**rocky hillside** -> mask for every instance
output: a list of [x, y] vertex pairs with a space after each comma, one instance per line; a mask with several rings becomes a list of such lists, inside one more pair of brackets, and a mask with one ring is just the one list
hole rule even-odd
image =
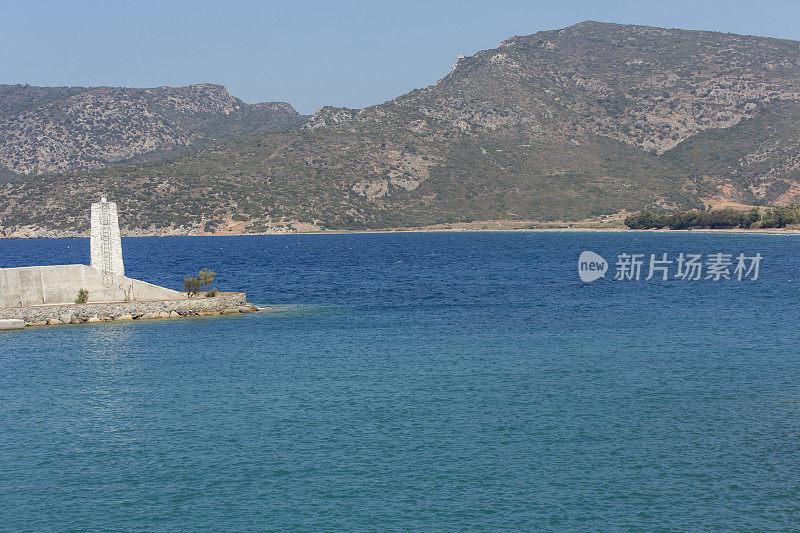
[[122, 203], [123, 223], [129, 233], [261, 232], [284, 228], [379, 228], [474, 220], [555, 219], [574, 220], [626, 210], [695, 207], [716, 199], [746, 203], [788, 203], [800, 197], [800, 42], [717, 33], [586, 22], [564, 29], [507, 39], [499, 47], [456, 60], [451, 73], [434, 85], [363, 110], [323, 107], [297, 131], [259, 133], [170, 160], [103, 169], [85, 174], [68, 173], [33, 176], [6, 184], [0, 202], [0, 219], [8, 234], [23, 235], [45, 231], [70, 232], [86, 230], [84, 197], [104, 191]]
[[0, 165], [8, 172], [23, 174], [38, 174], [102, 168], [109, 165], [145, 159], [153, 159], [203, 148], [259, 131], [284, 131], [297, 129], [304, 120], [288, 103], [269, 103], [250, 106], [231, 96], [225, 88], [217, 85], [204, 84], [179, 88], [134, 89], [105, 87], [88, 88], [62, 87], [52, 88], [21, 85], [0, 85]]

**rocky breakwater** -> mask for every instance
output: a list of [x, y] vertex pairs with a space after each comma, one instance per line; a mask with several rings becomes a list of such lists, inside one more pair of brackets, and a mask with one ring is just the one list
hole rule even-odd
[[44, 305], [0, 308], [0, 319], [19, 319], [24, 321], [27, 326], [37, 326], [140, 320], [231, 315], [254, 312], [259, 309], [247, 303], [245, 293], [221, 292], [213, 297], [199, 297], [170, 300], [160, 300], [74, 304]]

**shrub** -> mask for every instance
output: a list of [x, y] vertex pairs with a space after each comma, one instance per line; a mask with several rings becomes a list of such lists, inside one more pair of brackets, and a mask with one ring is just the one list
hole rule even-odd
[[760, 213], [757, 207], [746, 213], [731, 208], [703, 211], [696, 210], [680, 211], [669, 214], [658, 214], [646, 211], [630, 215], [625, 220], [625, 224], [632, 229], [647, 229], [668, 227], [673, 230], [693, 228], [712, 228], [717, 229], [741, 227], [745, 228], [766, 227], [783, 227], [789, 224], [800, 223], [800, 208], [793, 206], [777, 207], [765, 214], [763, 224], [759, 221]]
[[211, 291], [211, 285], [215, 278], [216, 273], [214, 271], [204, 268], [198, 273], [197, 277], [200, 281], [202, 286], [205, 286], [207, 292]]
[[189, 277], [185, 278], [184, 283], [184, 291], [187, 292], [188, 297], [190, 298], [194, 295], [197, 295], [202, 287], [202, 282], [199, 277]]
[[782, 228], [788, 225], [796, 224], [800, 222], [800, 211], [796, 205], [793, 204], [789, 206], [776, 207], [766, 212], [762, 222], [762, 227], [767, 228]]
[[679, 212], [669, 216], [668, 227], [674, 230], [690, 228], [691, 227], [696, 227], [699, 223], [699, 219], [702, 214], [700, 211], [696, 210], [689, 210], [691, 211]]
[[83, 304], [87, 303], [88, 299], [89, 291], [85, 289], [79, 289], [77, 297], [75, 301], [76, 304]]
[[746, 216], [740, 212], [730, 208], [725, 209], [700, 212], [697, 219], [693, 227], [705, 227], [718, 229], [721, 228], [730, 228], [742, 226]]
[[750, 228], [760, 220], [760, 213], [759, 208], [755, 207], [745, 216], [744, 223], [744, 227]]
[[657, 229], [665, 227], [669, 224], [667, 215], [661, 215], [648, 211], [642, 212], [630, 215], [625, 219], [624, 223], [631, 229]]
[[217, 296], [217, 292], [216, 288], [213, 288], [206, 292], [206, 296], [209, 297], [213, 297]]

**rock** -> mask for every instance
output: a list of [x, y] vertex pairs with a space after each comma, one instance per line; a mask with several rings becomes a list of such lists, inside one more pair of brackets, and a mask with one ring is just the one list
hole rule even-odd
[[234, 314], [239, 314], [239, 309], [237, 308], [228, 308], [221, 311], [221, 314], [225, 315]]
[[173, 310], [167, 315], [171, 318], [179, 318], [181, 315], [177, 311]]
[[71, 323], [73, 315], [72, 315], [68, 313], [63, 313], [65, 314], [60, 314], [58, 318], [59, 318], [60, 322], [64, 324], [67, 324]]
[[84, 322], [84, 319], [81, 318], [77, 316], [72, 316], [72, 318], [70, 322], [72, 324], [79, 324]]
[[142, 315], [141, 318], [142, 319], [148, 320], [152, 319], [156, 319], [160, 318], [160, 314], [153, 312], [149, 312]]
[[87, 319], [87, 323], [97, 323], [102, 321], [96, 316], [92, 316]]
[[237, 308], [240, 313], [249, 313], [253, 311], [250, 307], [244, 306], [241, 306]]
[[52, 318], [47, 321], [47, 325], [59, 325], [63, 324], [60, 319], [56, 318]]
[[159, 313], [159, 318], [168, 318], [171, 316], [170, 312], [163, 311]]
[[[29, 173], [59, 172], [105, 166], [108, 162], [126, 160], [140, 153], [167, 151], [185, 146], [209, 135], [207, 122], [210, 118], [221, 119], [233, 117], [243, 104], [229, 94], [225, 88], [214, 84], [197, 84], [187, 89], [163, 87], [155, 91], [144, 89], [102, 88], [69, 89], [46, 99], [48, 107], [25, 109], [26, 113], [15, 110], [8, 114], [16, 127], [11, 131], [12, 151], [8, 155], [6, 112], [4, 108], [2, 166], [16, 172]], [[263, 110], [266, 114], [263, 120], [269, 123], [281, 124], [300, 115], [286, 103], [286, 108], [271, 105]], [[35, 87], [21, 91], [21, 101], [37, 101], [42, 99]], [[234, 138], [236, 129], [228, 126], [214, 129], [223, 139]], [[47, 156], [38, 152], [44, 137], [48, 146]], [[62, 116], [68, 116], [73, 120], [62, 122]], [[102, 119], [98, 120], [97, 110], [102, 110]], [[50, 150], [60, 157], [51, 158]]]
[[118, 321], [120, 321], [133, 320], [133, 316], [130, 314], [124, 314], [114, 318]]
[[27, 325], [30, 326], [37, 327], [49, 325], [47, 321], [31, 321], [33, 322], [28, 322]]

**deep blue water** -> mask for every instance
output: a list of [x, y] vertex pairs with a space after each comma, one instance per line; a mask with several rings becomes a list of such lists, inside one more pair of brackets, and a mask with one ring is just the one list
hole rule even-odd
[[[127, 275], [178, 288], [184, 276], [206, 266], [217, 270], [220, 289], [244, 290], [254, 303], [297, 305], [287, 312], [216, 318], [37, 328], [0, 334], [0, 529], [12, 531], [85, 530], [638, 530], [794, 530], [800, 523], [800, 330], [798, 323], [800, 236], [630, 233], [545, 233], [529, 232], [124, 239]], [[619, 253], [761, 253], [764, 257], [758, 281], [599, 281], [586, 285], [577, 278], [577, 255], [588, 248], [613, 263]], [[87, 262], [88, 240], [0, 240], [0, 267]]]

